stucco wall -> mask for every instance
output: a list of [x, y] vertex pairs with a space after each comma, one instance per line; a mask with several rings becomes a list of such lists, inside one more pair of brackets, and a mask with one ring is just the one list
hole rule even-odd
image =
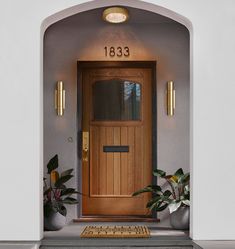
[[[1, 119], [0, 144], [2, 151], [0, 161], [1, 172], [2, 178], [0, 182], [2, 205], [0, 215], [1, 225], [0, 240], [40, 240], [42, 236], [42, 175], [43, 169], [42, 150], [43, 146], [42, 125], [42, 34], [46, 27], [59, 19], [80, 11], [112, 4], [121, 4], [138, 7], [164, 14], [174, 18], [190, 27], [192, 22], [191, 35], [191, 45], [190, 130], [190, 163], [192, 178], [191, 233], [193, 239], [235, 239], [234, 218], [235, 202], [230, 191], [235, 188], [234, 177], [235, 169], [234, 150], [235, 144], [234, 135], [235, 119], [233, 113], [234, 91], [235, 85], [232, 79], [234, 74], [235, 35], [233, 31], [235, 26], [234, 1], [210, 0], [206, 1], [200, 0], [196, 1], [180, 0], [176, 1], [168, 0], [146, 0], [147, 4], [137, 1], [106, 0], [91, 1], [86, 5], [79, 6], [85, 0], [46, 0], [36, 1], [24, 0], [20, 1], [4, 0], [1, 3], [0, 28], [1, 34], [0, 75], [2, 95], [0, 99], [1, 111]], [[78, 6], [55, 15], [58, 12], [77, 5]], [[53, 15], [42, 24], [46, 18]]]
[[[82, 13], [57, 23], [47, 29], [44, 39], [44, 168], [48, 161], [54, 154], [59, 153], [61, 167], [74, 168], [76, 173], [78, 167], [77, 158], [77, 67], [77, 61], [90, 60], [119, 60], [119, 57], [111, 58], [105, 56], [104, 49], [105, 46], [129, 46], [131, 55], [128, 59], [124, 58], [124, 60], [153, 60], [157, 61], [157, 152], [157, 163], [158, 167], [170, 173], [174, 172], [181, 167], [187, 172], [189, 171], [189, 32], [183, 25], [173, 22], [166, 18], [159, 21], [158, 16], [144, 11], [129, 8], [130, 15], [132, 19], [128, 24], [118, 25], [110, 25], [106, 23], [101, 19], [102, 9], [95, 10]], [[53, 104], [55, 82], [58, 80], [63, 80], [66, 88], [66, 110], [64, 117], [57, 117], [55, 111]], [[172, 79], [175, 81], [177, 107], [174, 118], [166, 115], [166, 82]], [[161, 220], [161, 226], [169, 224], [167, 218], [168, 209], [165, 213], [158, 213]], [[69, 208], [68, 221], [73, 218], [77, 217], [75, 206]], [[69, 142], [68, 137], [73, 137], [73, 143]], [[72, 184], [76, 186], [75, 178]], [[157, 21], [154, 23], [148, 23], [147, 18], [150, 22]]]

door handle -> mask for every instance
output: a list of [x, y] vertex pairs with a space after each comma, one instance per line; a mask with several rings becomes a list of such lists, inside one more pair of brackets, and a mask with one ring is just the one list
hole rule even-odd
[[88, 162], [89, 152], [89, 132], [85, 131], [83, 131], [82, 136], [82, 157], [84, 162]]

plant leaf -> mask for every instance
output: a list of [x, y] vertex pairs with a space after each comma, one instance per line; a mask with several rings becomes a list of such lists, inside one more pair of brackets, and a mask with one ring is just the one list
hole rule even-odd
[[61, 196], [70, 195], [80, 193], [78, 192], [73, 188], [66, 188], [68, 189], [63, 189], [61, 192]]
[[63, 200], [61, 201], [65, 204], [77, 204], [78, 202], [78, 200], [74, 198], [70, 197], [67, 197]]
[[190, 174], [188, 173], [187, 173], [183, 175], [179, 178], [179, 182], [183, 184], [187, 184], [189, 182], [190, 178]]
[[73, 176], [74, 175], [65, 175], [67, 176], [63, 176], [58, 179], [55, 183], [55, 187], [60, 188], [58, 187], [62, 187], [64, 183], [70, 180]]
[[162, 189], [161, 186], [157, 185], [149, 185], [146, 187], [153, 188], [151, 189], [155, 192], [161, 192]]
[[148, 204], [147, 202], [146, 208], [152, 208], [150, 207], [154, 204], [158, 205], [161, 201], [162, 203], [161, 196], [158, 196], [153, 198], [149, 201], [148, 200]]
[[166, 176], [166, 172], [162, 170], [158, 169], [156, 169], [153, 171], [153, 175], [156, 176], [161, 177], [162, 178]]
[[162, 211], [167, 208], [168, 204], [169, 203], [163, 204], [163, 201], [161, 201], [157, 203], [156, 202], [152, 204], [149, 208], [151, 210], [155, 209], [153, 210], [157, 211]]
[[160, 211], [161, 211], [165, 210], [168, 206], [168, 204], [164, 204], [164, 205], [156, 208], [155, 210], [159, 212]]
[[59, 209], [59, 213], [64, 216], [68, 215], [67, 214], [67, 210], [66, 207], [62, 205]]
[[59, 175], [58, 171], [54, 170], [52, 170], [50, 174], [51, 183], [53, 184], [59, 179]]
[[139, 190], [133, 193], [132, 196], [136, 196], [143, 193], [148, 192], [153, 192], [153, 189], [150, 187], [146, 187], [144, 188]]
[[170, 213], [173, 213], [175, 211], [181, 206], [182, 202], [180, 201], [178, 202], [173, 202], [169, 204], [169, 209]]
[[173, 184], [173, 186], [177, 186], [178, 182], [178, 176], [172, 175], [168, 175], [164, 177], [166, 180], [167, 181], [169, 181], [167, 182]]
[[61, 173], [61, 177], [68, 175], [72, 175], [71, 174], [73, 171], [73, 169], [69, 169], [67, 170], [66, 170]]
[[186, 199], [189, 199], [190, 197], [190, 190], [189, 185], [185, 185], [183, 191], [184, 191], [184, 195]]
[[190, 206], [190, 201], [188, 200], [184, 200], [181, 202], [187, 206]]
[[179, 178], [178, 177], [178, 176], [173, 175], [170, 179], [172, 182], [177, 183]]
[[49, 188], [45, 190], [43, 194], [44, 196], [48, 194], [51, 190], [51, 188]]
[[58, 186], [58, 188], [63, 190], [67, 188], [63, 183], [59, 188]]
[[152, 211], [154, 209], [156, 209], [156, 207], [158, 204], [159, 203], [155, 202], [154, 203], [153, 202], [151, 206], [150, 204], [148, 208]]
[[181, 168], [179, 169], [173, 174], [179, 178], [183, 175], [184, 175], [183, 169]]
[[49, 175], [54, 169], [58, 168], [58, 155], [57, 154], [52, 158], [51, 158], [47, 165], [48, 173]]
[[172, 194], [170, 190], [165, 190], [167, 191], [164, 191], [163, 195], [166, 197], [170, 197]]

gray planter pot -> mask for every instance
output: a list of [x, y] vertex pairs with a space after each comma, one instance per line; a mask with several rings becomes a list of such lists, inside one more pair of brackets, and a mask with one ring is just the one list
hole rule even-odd
[[44, 217], [44, 229], [48, 231], [54, 231], [62, 229], [65, 226], [66, 222], [66, 217], [62, 215], [58, 212], [57, 213], [53, 213], [48, 217]]
[[190, 208], [187, 206], [183, 206], [181, 207], [180, 207], [174, 212], [170, 214], [170, 221], [171, 225], [174, 229], [187, 230], [189, 229], [189, 224], [190, 212]]

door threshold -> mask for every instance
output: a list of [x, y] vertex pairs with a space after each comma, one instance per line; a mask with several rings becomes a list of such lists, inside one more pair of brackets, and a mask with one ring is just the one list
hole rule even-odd
[[151, 217], [141, 216], [84, 216], [74, 219], [73, 220], [74, 223], [79, 222], [160, 222], [160, 219], [155, 218]]

